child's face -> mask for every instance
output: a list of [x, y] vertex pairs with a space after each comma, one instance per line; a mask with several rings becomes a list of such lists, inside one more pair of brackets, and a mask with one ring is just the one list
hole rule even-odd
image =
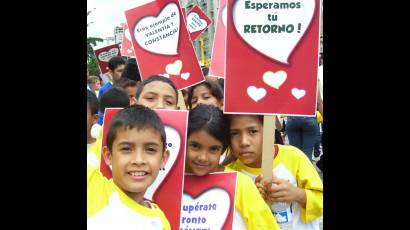
[[120, 64], [122, 65], [119, 65], [112, 71], [113, 70], [109, 70], [110, 73], [112, 77], [112, 81], [115, 82], [119, 80], [120, 79], [125, 66], [124, 64]]
[[177, 109], [177, 100], [175, 92], [173, 88], [168, 84], [164, 82], [160, 81], [154, 81], [145, 85], [140, 95], [138, 100], [138, 104], [146, 106], [152, 109]]
[[112, 151], [111, 153], [105, 145], [104, 149], [112, 167], [112, 174], [114, 183], [124, 191], [129, 197], [134, 198], [143, 196], [147, 188], [153, 183], [157, 176], [160, 168], [164, 167], [169, 155], [168, 149], [164, 151], [163, 143], [161, 141], [161, 137], [160, 133], [152, 128], [140, 129], [139, 131], [137, 128], [129, 129], [119, 128], [117, 131], [117, 135], [112, 146]]
[[238, 115], [233, 118], [231, 122], [230, 129], [230, 140], [231, 146], [234, 156], [242, 161], [246, 166], [257, 168], [261, 167], [262, 148], [263, 132], [263, 127], [257, 116], [247, 115]]
[[191, 98], [192, 109], [194, 109], [197, 105], [201, 104], [212, 105], [221, 109], [222, 110], [223, 109], [222, 104], [223, 106], [223, 102], [219, 101], [216, 97], [212, 95], [211, 91], [204, 85], [201, 85], [197, 87], [192, 91], [192, 100]]
[[208, 174], [212, 172], [216, 172], [220, 168], [219, 163], [220, 158], [222, 154], [223, 144], [205, 131], [204, 130], [200, 130], [192, 133], [190, 135], [187, 142], [188, 146], [187, 147], [186, 172], [190, 173], [194, 173], [195, 175], [202, 176]]

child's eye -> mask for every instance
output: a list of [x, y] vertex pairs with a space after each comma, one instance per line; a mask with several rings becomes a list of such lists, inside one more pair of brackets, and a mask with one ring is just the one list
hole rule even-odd
[[211, 146], [210, 151], [212, 153], [220, 153], [221, 152], [221, 148], [218, 146]]
[[149, 147], [145, 150], [149, 153], [152, 154], [157, 152], [157, 149], [153, 147]]
[[133, 150], [129, 147], [124, 147], [120, 149], [120, 151], [125, 153], [129, 153]]
[[146, 100], [151, 101], [155, 98], [152, 97], [145, 97]]
[[199, 148], [199, 144], [195, 143], [190, 143], [189, 145], [191, 149], [196, 150], [200, 149]]
[[258, 130], [250, 130], [249, 132], [250, 134], [254, 134], [258, 133]]
[[193, 99], [192, 101], [191, 99], [191, 104], [196, 104], [197, 103], [197, 99]]
[[166, 104], [169, 105], [173, 105], [173, 102], [171, 101], [166, 101]]
[[239, 133], [237, 132], [231, 132], [230, 135], [231, 137], [235, 137], [239, 135]]

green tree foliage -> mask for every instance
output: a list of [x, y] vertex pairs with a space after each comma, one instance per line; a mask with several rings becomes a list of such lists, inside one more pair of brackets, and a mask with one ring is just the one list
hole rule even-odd
[[[87, 63], [90, 75], [94, 75], [99, 76], [100, 72], [96, 58], [93, 50], [92, 45], [94, 46], [98, 43], [96, 42], [101, 42], [104, 40], [103, 39], [96, 37], [87, 37]], [[87, 12], [87, 18], [92, 11], [92, 10], [88, 11]], [[89, 22], [91, 23], [87, 23], [87, 27], [93, 23], [94, 22]]]

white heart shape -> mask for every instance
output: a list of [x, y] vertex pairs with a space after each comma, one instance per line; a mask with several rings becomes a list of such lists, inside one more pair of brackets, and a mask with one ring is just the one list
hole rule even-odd
[[263, 98], [266, 94], [267, 93], [265, 89], [263, 88], [258, 88], [254, 86], [249, 86], [247, 89], [247, 93], [249, 97], [250, 97], [256, 102]]
[[167, 148], [170, 152], [168, 161], [165, 165], [165, 170], [160, 170], [158, 175], [154, 182], [148, 188], [144, 196], [146, 199], [153, 200], [153, 197], [158, 188], [166, 177], [170, 171], [176, 160], [177, 159], [180, 148], [181, 143], [181, 139], [179, 134], [177, 130], [169, 126], [165, 125], [165, 129], [166, 137]]
[[305, 90], [301, 89], [293, 88], [291, 91], [292, 95], [297, 99], [299, 100], [301, 98], [305, 96], [306, 92]]
[[165, 69], [166, 71], [166, 73], [173, 75], [179, 75], [182, 68], [182, 64], [183, 64], [181, 60], [178, 60], [174, 61], [174, 63], [171, 63], [167, 65]]
[[185, 81], [186, 80], [189, 78], [190, 74], [189, 72], [185, 72], [187, 73], [182, 73], [181, 75], [181, 79], [182, 77]]
[[227, 7], [226, 4], [222, 11], [222, 20], [223, 24], [225, 27], [226, 29], [227, 19]]
[[278, 88], [284, 83], [287, 78], [287, 73], [284, 71], [280, 70], [275, 73], [270, 71], [265, 72], [263, 75], [263, 81], [268, 85], [276, 89], [280, 89]]
[[127, 53], [131, 54], [133, 51], [131, 49], [127, 49]]
[[174, 55], [178, 54], [177, 51], [179, 36], [180, 15], [179, 13], [178, 6], [174, 3], [170, 3], [165, 6], [157, 17], [151, 16], [145, 17], [138, 22], [135, 27], [134, 31], [134, 35], [137, 42], [142, 48], [148, 51], [159, 54], [170, 55]]
[[[291, 53], [302, 37], [309, 25], [314, 14], [315, 7], [315, 0], [306, 0], [295, 3], [291, 3], [287, 0], [267, 0], [262, 4], [273, 4], [271, 9], [249, 9], [253, 5], [246, 4], [247, 0], [239, 0], [234, 3], [233, 10], [233, 19], [236, 30], [245, 41], [251, 46], [263, 54], [273, 59], [283, 63], [288, 64], [288, 58]], [[276, 21], [268, 21], [268, 14], [277, 16]], [[288, 9], [280, 9], [281, 5], [285, 3], [288, 5]], [[263, 26], [258, 27], [259, 24]], [[277, 32], [271, 32], [275, 30]]]
[[187, 19], [188, 29], [190, 33], [197, 32], [195, 31], [200, 31], [206, 28], [207, 24], [206, 20], [200, 18], [200, 16], [195, 12], [190, 12], [192, 13], [188, 14]]
[[127, 40], [131, 42], [131, 36], [128, 28], [127, 28], [124, 33], [125, 33], [125, 36]]
[[101, 52], [98, 56], [98, 59], [102, 61], [107, 62], [113, 57], [118, 56], [119, 50], [118, 48], [111, 48], [110, 50]]
[[[192, 198], [188, 193], [184, 193], [182, 199], [182, 206], [181, 219], [180, 224], [181, 228], [188, 226], [189, 229], [221, 229], [225, 222], [229, 212], [230, 204], [230, 200], [229, 195], [224, 189], [218, 188], [213, 188], [206, 191], [196, 198]], [[197, 220], [201, 217], [201, 221], [194, 221], [194, 224], [192, 220]], [[207, 209], [208, 210], [203, 210], [203, 206], [207, 206]], [[196, 205], [199, 205], [197, 210], [195, 210]], [[201, 211], [198, 210], [202, 204]], [[209, 205], [212, 209], [208, 209]], [[191, 207], [194, 207], [193, 211]]]

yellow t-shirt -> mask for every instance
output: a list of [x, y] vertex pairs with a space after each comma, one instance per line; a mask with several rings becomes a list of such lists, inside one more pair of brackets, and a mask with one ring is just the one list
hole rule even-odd
[[[234, 225], [232, 229], [262, 230], [264, 229], [271, 230], [280, 229], [269, 207], [262, 198], [253, 182], [246, 176], [239, 172], [237, 174], [235, 210], [234, 221], [233, 220]], [[231, 172], [235, 170], [225, 167], [224, 172]]]
[[[301, 207], [297, 202], [292, 202], [288, 225], [289, 224], [293, 229], [315, 229], [319, 223], [317, 218], [323, 215], [323, 184], [319, 175], [310, 161], [304, 153], [296, 147], [285, 145], [275, 145], [278, 149], [277, 155], [273, 161], [273, 171], [274, 175], [282, 179], [288, 180], [293, 185], [304, 189], [306, 193], [306, 208]], [[258, 175], [262, 174], [262, 168], [252, 168], [245, 165], [238, 159], [236, 161], [229, 164], [228, 167], [243, 173], [254, 180]], [[279, 225], [283, 226], [278, 218]]]
[[109, 180], [100, 173], [99, 166], [99, 159], [94, 152], [89, 152], [87, 155], [87, 229], [89, 230], [93, 229], [97, 230], [108, 229], [119, 229], [123, 230], [130, 229], [171, 229], [169, 223], [164, 214], [158, 206], [150, 202], [151, 209], [136, 202], [125, 194], [120, 188], [115, 185], [112, 179]]

